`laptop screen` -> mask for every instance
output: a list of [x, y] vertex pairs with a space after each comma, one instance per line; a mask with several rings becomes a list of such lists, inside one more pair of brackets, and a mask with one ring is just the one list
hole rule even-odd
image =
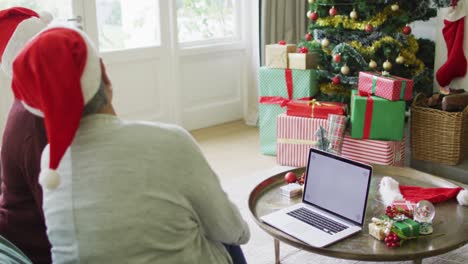
[[304, 202], [318, 207], [345, 218], [362, 226], [364, 221], [368, 192], [372, 171], [372, 167], [343, 158], [315, 149], [310, 149], [309, 161], [303, 199]]

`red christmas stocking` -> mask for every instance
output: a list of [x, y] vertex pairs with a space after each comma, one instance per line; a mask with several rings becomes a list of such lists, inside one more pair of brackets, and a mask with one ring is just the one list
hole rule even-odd
[[459, 2], [458, 5], [453, 7], [453, 10], [449, 12], [449, 13], [444, 21], [444, 27], [442, 31], [447, 48], [447, 60], [436, 73], [436, 78], [439, 84], [443, 87], [447, 86], [456, 78], [465, 76], [467, 71], [467, 60], [464, 53], [464, 48], [463, 44], [464, 40], [465, 22], [464, 6]]

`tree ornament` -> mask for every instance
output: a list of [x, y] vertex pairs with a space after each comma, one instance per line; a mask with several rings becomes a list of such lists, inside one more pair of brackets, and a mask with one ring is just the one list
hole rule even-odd
[[306, 12], [308, 13], [306, 15], [308, 19], [309, 17], [309, 20], [312, 13], [312, 11], [310, 10]]
[[371, 24], [367, 24], [365, 27], [365, 31], [368, 33], [371, 33], [373, 30], [374, 29], [372, 25]]
[[398, 3], [396, 3], [392, 5], [391, 6], [392, 11], [398, 11], [399, 10], [399, 6]]
[[308, 0], [308, 3], [311, 4], [315, 3], [315, 0]]
[[352, 19], [357, 19], [358, 18], [358, 14], [356, 10], [354, 8], [352, 12], [351, 10], [350, 17]]
[[322, 47], [325, 48], [329, 46], [330, 42], [327, 38], [323, 38], [325, 39], [322, 39], [321, 44]]
[[337, 63], [341, 62], [342, 56], [341, 58], [341, 53], [337, 54], [335, 54], [333, 58], [333, 60]]
[[336, 14], [338, 13], [336, 8], [333, 6], [332, 7], [329, 11], [329, 15], [332, 16], [338, 15]]
[[310, 14], [309, 19], [315, 22], [319, 17], [318, 13], [317, 12], [313, 12], [311, 13]]
[[309, 51], [307, 47], [300, 47], [298, 51], [299, 51], [299, 53], [307, 54]]
[[383, 69], [387, 71], [391, 70], [392, 66], [393, 66], [391, 62], [388, 60], [386, 60], [383, 64]]
[[307, 33], [305, 36], [306, 41], [311, 41], [312, 39], [312, 34], [311, 33]]
[[406, 35], [407, 35], [411, 34], [412, 30], [410, 26], [409, 25], [405, 25], [407, 26], [403, 27], [402, 32]]
[[345, 65], [341, 67], [341, 73], [344, 75], [348, 75], [350, 71], [350, 69], [345, 63]]
[[400, 64], [404, 64], [405, 60], [406, 59], [402, 56], [400, 55], [396, 58], [395, 62], [396, 60], [396, 63]]
[[293, 172], [289, 172], [285, 174], [284, 179], [286, 183], [295, 183], [297, 181], [297, 177], [295, 173]]
[[372, 69], [378, 68], [377, 67], [377, 63], [373, 60], [372, 59], [369, 63], [369, 67]]
[[339, 85], [341, 82], [340, 78], [337, 74], [336, 76], [332, 78], [332, 83], [335, 85]]

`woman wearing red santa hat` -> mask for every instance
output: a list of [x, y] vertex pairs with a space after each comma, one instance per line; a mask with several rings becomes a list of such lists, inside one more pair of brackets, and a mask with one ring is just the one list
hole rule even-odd
[[[0, 198], [0, 234], [12, 242], [20, 249], [35, 263], [51, 263], [50, 243], [47, 238], [42, 205], [42, 191], [38, 181], [41, 152], [47, 143], [43, 119], [33, 115], [26, 110], [20, 101], [16, 100], [11, 107], [4, 132], [0, 158], [1, 164], [2, 194]], [[3, 73], [10, 80], [12, 76], [12, 63], [14, 58], [25, 44], [29, 40], [40, 31], [46, 27], [49, 21], [43, 19], [34, 11], [24, 8], [11, 8], [0, 11], [0, 62]]]
[[16, 58], [13, 64], [13, 79], [12, 86], [15, 97], [21, 100], [30, 111], [44, 116], [49, 144], [42, 154], [41, 171], [39, 179], [44, 191], [44, 211], [49, 239], [52, 245], [52, 258], [54, 263], [197, 263], [246, 263], [239, 246], [223, 246], [244, 244], [249, 240], [250, 232], [238, 209], [229, 199], [221, 187], [218, 177], [212, 170], [195, 142], [188, 132], [177, 126], [158, 123], [123, 121], [117, 117], [111, 102], [112, 94], [111, 85], [97, 51], [84, 33], [75, 29], [56, 27], [44, 31], [30, 42]]

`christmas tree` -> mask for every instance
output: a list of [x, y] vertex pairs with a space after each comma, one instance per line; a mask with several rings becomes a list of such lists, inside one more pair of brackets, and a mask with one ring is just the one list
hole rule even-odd
[[318, 52], [320, 56], [319, 66], [320, 86], [321, 93], [317, 99], [327, 101], [340, 101], [347, 102], [350, 90], [356, 88], [358, 83], [358, 76], [360, 71], [385, 71], [393, 75], [413, 79], [415, 84], [415, 93], [420, 92], [431, 94], [433, 88], [434, 44], [431, 40], [415, 38], [409, 23], [420, 20], [427, 20], [437, 15], [435, 7], [449, 4], [450, 0], [441, 0], [434, 2], [430, 0], [420, 0], [416, 1], [400, 0], [309, 0], [309, 10], [307, 14], [309, 21], [308, 31], [298, 47], [307, 47], [310, 52]]

